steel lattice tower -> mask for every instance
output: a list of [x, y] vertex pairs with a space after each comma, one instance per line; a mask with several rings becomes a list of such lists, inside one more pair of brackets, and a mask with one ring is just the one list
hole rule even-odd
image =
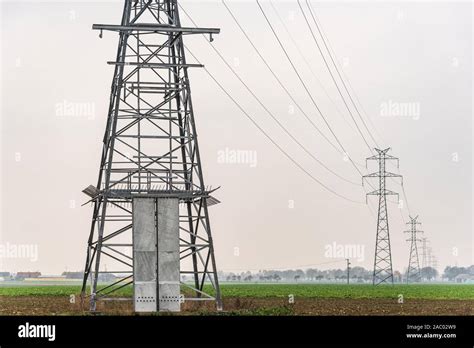
[[386, 177], [401, 177], [403, 176], [386, 171], [386, 162], [389, 160], [396, 160], [398, 165], [398, 158], [392, 156], [387, 154], [390, 148], [383, 150], [375, 149], [377, 154], [366, 159], [366, 161], [375, 160], [378, 162], [378, 171], [362, 177], [364, 178], [379, 178], [379, 188], [366, 194], [368, 195], [377, 195], [379, 199], [376, 241], [373, 277], [373, 284], [377, 285], [381, 283], [388, 282], [393, 283], [393, 275], [391, 251], [388, 218], [387, 199], [387, 195], [398, 195], [398, 193], [386, 189]]
[[425, 274], [424, 273], [425, 269], [427, 266], [427, 243], [428, 241], [426, 237], [422, 237], [421, 239], [422, 243], [422, 254], [421, 269], [421, 273], [422, 279], [425, 278]]
[[435, 270], [437, 270], [438, 266], [438, 262], [436, 256], [432, 254], [432, 249], [433, 248], [429, 247], [429, 261], [430, 267], [434, 269]]
[[427, 245], [428, 241], [426, 237], [422, 237], [421, 239], [422, 243], [422, 269], [426, 267], [427, 267]]
[[[185, 300], [209, 300], [216, 301], [218, 309], [222, 308], [208, 209], [210, 205], [218, 203], [204, 183], [188, 74], [188, 68], [203, 66], [199, 64], [187, 64], [182, 36], [192, 34], [209, 34], [211, 42], [213, 34], [218, 34], [221, 30], [208, 28], [186, 28], [181, 26], [177, 0], [125, 0], [121, 25], [94, 24], [93, 29], [100, 30], [100, 38], [104, 30], [118, 32], [119, 38], [116, 60], [107, 63], [114, 66], [110, 101], [97, 186], [89, 186], [84, 192], [90, 196], [94, 207], [86, 258], [82, 294], [86, 298], [86, 286], [91, 282], [90, 309], [95, 312], [97, 300], [106, 299], [109, 293], [133, 283], [134, 273], [133, 239], [133, 201], [136, 196], [164, 200], [173, 199], [176, 203], [176, 232], [179, 236], [176, 244], [179, 249], [177, 286], [185, 293]], [[123, 274], [119, 280], [105, 287], [97, 286], [101, 274]], [[212, 285], [213, 291], [204, 292], [204, 284], [208, 280]], [[181, 281], [183, 276], [191, 278], [192, 284]], [[154, 222], [166, 225], [167, 221], [158, 221], [158, 213]], [[103, 269], [106, 261], [109, 271]]]
[[418, 215], [414, 218], [410, 217], [410, 221], [406, 224], [410, 226], [410, 230], [405, 231], [405, 233], [410, 233], [410, 238], [406, 240], [410, 242], [410, 251], [408, 267], [407, 274], [407, 280], [406, 278], [407, 283], [413, 282], [417, 282], [421, 281], [421, 275], [422, 277], [420, 266], [418, 249], [417, 244], [418, 241], [423, 241], [417, 237], [417, 233], [423, 233], [423, 231], [417, 230], [417, 225], [422, 224], [417, 221]]

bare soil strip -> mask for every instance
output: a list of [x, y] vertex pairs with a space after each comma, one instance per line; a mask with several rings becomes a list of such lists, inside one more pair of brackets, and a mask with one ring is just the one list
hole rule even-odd
[[[407, 300], [402, 304], [398, 303], [397, 299], [335, 299], [329, 298], [321, 299], [295, 298], [293, 305], [288, 303], [288, 299], [276, 298], [224, 298], [224, 314], [237, 315], [380, 315], [474, 315], [474, 300]], [[75, 303], [70, 303], [70, 299], [66, 297], [50, 296], [24, 296], [18, 297], [0, 296], [0, 315], [89, 315], [87, 308], [82, 309], [79, 298]], [[134, 315], [130, 301], [99, 302], [98, 312], [108, 315]], [[186, 302], [180, 315], [211, 314], [217, 314], [213, 303]]]

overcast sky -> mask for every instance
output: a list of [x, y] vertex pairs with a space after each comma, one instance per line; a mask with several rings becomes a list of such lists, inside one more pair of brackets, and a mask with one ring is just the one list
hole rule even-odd
[[[107, 32], [101, 40], [91, 28], [93, 23], [120, 23], [122, 1], [1, 1], [1, 94], [1, 205], [0, 246], [34, 245], [38, 248], [38, 258], [2, 255], [0, 270], [17, 271], [36, 270], [52, 274], [83, 268], [92, 208], [80, 206], [87, 200], [80, 190], [96, 182], [113, 69], [105, 63], [114, 58], [118, 35]], [[312, 3], [336, 56], [342, 71], [362, 106], [367, 124], [380, 146], [392, 148], [391, 154], [400, 158], [400, 172], [403, 176], [410, 212], [418, 216], [441, 270], [448, 264], [461, 266], [473, 263], [472, 185], [472, 2], [434, 2], [325, 1]], [[211, 80], [203, 69], [190, 71], [192, 93], [206, 184], [221, 188], [215, 196], [223, 203], [210, 209], [218, 270], [267, 269], [271, 268], [346, 267], [340, 258], [332, 258], [326, 253], [335, 245], [354, 245], [365, 252], [352, 264], [372, 268], [377, 220], [366, 205], [363, 188], [341, 180], [321, 167], [286, 135], [243, 87], [201, 36], [185, 36], [185, 44], [248, 112], [263, 129], [312, 175], [339, 194], [360, 203], [350, 202], [333, 195], [307, 176], [276, 149]], [[213, 44], [280, 122], [320, 160], [340, 175], [360, 184], [361, 178], [342, 154], [333, 150], [311, 126], [277, 83], [240, 31], [220, 1], [181, 1], [182, 5], [200, 26], [222, 28]], [[296, 1], [272, 1], [298, 47], [294, 45], [268, 1], [260, 1], [316, 101], [354, 161], [362, 164], [370, 154], [334, 86], [304, 20]], [[255, 2], [228, 0], [228, 5], [275, 72], [318, 127], [331, 136], [285, 57]], [[408, 209], [405, 201], [401, 211], [395, 202], [388, 204], [394, 268], [402, 270], [407, 266], [409, 250], [403, 224], [408, 218]], [[249, 156], [244, 163], [233, 163], [231, 155], [239, 151]], [[389, 189], [402, 193], [400, 185], [388, 180]], [[376, 198], [369, 198], [373, 213], [376, 208]], [[193, 25], [182, 12], [183, 25]]]

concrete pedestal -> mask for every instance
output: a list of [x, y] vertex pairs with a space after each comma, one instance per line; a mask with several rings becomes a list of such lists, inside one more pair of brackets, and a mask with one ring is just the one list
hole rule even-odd
[[134, 278], [134, 307], [136, 312], [180, 311], [180, 269], [179, 246], [179, 200], [174, 198], [133, 198], [133, 244]]

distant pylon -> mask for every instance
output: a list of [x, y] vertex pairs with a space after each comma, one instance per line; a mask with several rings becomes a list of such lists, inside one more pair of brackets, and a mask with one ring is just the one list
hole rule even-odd
[[410, 221], [406, 224], [410, 226], [410, 230], [405, 231], [405, 233], [410, 233], [410, 238], [406, 240], [410, 242], [410, 251], [408, 267], [406, 281], [407, 283], [414, 282], [419, 282], [421, 279], [421, 271], [420, 267], [418, 250], [417, 246], [417, 242], [422, 240], [416, 237], [418, 233], [423, 233], [423, 231], [417, 230], [417, 225], [422, 224], [417, 221], [418, 216], [412, 218], [410, 215]]
[[429, 246], [428, 245], [426, 252], [427, 252], [426, 254], [427, 266], [425, 267], [429, 267], [432, 268], [432, 248]]
[[379, 178], [379, 188], [366, 194], [379, 196], [379, 200], [377, 228], [374, 265], [373, 278], [373, 284], [377, 285], [381, 283], [390, 282], [393, 284], [393, 275], [391, 251], [388, 217], [387, 200], [386, 195], [398, 195], [398, 193], [386, 189], [386, 177], [401, 177], [403, 176], [386, 171], [386, 160], [396, 160], [398, 165], [398, 158], [387, 154], [390, 148], [383, 150], [375, 149], [377, 154], [366, 159], [366, 161], [371, 160], [378, 160], [379, 171], [363, 176], [363, 179], [368, 178]]
[[429, 258], [430, 267], [434, 269], [435, 270], [437, 270], [438, 264], [438, 263], [437, 259], [435, 255], [433, 255], [432, 250], [432, 248], [430, 248], [430, 260]]
[[426, 276], [425, 273], [424, 275], [425, 269], [428, 265], [427, 264], [427, 245], [428, 241], [426, 237], [422, 237], [421, 239], [422, 243], [422, 254], [421, 269], [421, 273], [422, 279], [427, 277]]

